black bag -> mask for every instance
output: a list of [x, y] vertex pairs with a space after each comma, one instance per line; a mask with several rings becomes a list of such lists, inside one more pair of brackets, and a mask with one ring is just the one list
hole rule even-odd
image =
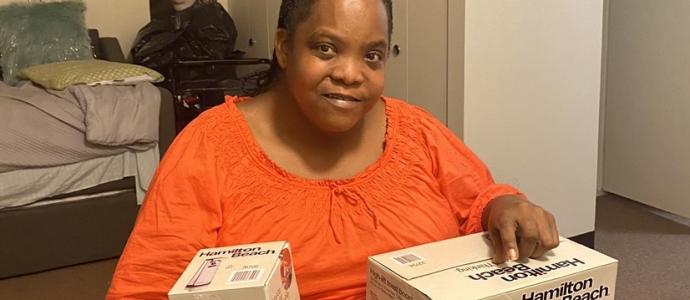
[[176, 61], [226, 59], [239, 57], [241, 53], [234, 52], [235, 44], [237, 37], [237, 30], [233, 20], [221, 5], [214, 1], [199, 2], [187, 9], [175, 13], [166, 19], [154, 19], [139, 31], [131, 52], [134, 63], [154, 69], [164, 74], [168, 74], [171, 64]]

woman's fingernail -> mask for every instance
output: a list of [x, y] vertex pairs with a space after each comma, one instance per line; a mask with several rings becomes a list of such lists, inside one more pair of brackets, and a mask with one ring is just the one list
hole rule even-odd
[[518, 256], [517, 253], [515, 249], [509, 249], [508, 253], [508, 257], [511, 261], [515, 261], [518, 260]]

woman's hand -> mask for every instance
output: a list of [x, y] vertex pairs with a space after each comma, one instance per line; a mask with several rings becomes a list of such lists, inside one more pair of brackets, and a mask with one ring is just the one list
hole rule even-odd
[[559, 238], [555, 220], [552, 214], [540, 207], [526, 200], [514, 195], [500, 196], [490, 201], [483, 211], [482, 224], [488, 232], [493, 245], [494, 254], [493, 263], [502, 263], [508, 260], [516, 260], [528, 257], [536, 258], [540, 257], [550, 250], [558, 246]]

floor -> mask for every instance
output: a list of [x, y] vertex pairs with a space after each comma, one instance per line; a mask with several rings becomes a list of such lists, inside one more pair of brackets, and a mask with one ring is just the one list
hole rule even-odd
[[78, 300], [103, 299], [109, 285], [110, 279], [114, 270], [117, 260], [113, 259], [70, 267], [24, 276], [0, 280], [0, 299], [27, 300]]
[[[667, 214], [654, 209], [614, 195], [606, 195], [598, 198], [596, 224], [596, 249], [620, 260], [616, 294], [616, 299], [623, 300], [685, 300], [690, 299], [690, 280], [688, 276], [690, 269], [690, 220]], [[116, 263], [113, 259], [4, 280], [0, 280], [0, 299], [60, 300], [89, 299], [103, 299]]]
[[689, 220], [674, 216], [632, 201], [612, 195], [599, 197], [597, 205], [595, 248], [619, 260], [616, 299], [629, 300], [655, 299], [672, 300], [690, 300], [690, 229]]

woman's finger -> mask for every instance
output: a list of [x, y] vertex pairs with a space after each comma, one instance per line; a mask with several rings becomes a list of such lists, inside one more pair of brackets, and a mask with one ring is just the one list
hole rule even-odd
[[541, 257], [548, 251], [554, 247], [554, 244], [552, 231], [551, 220], [546, 211], [542, 211], [540, 219], [537, 223], [539, 234], [539, 240], [533, 252], [530, 257], [535, 258]]
[[489, 231], [490, 239], [492, 243], [493, 257], [492, 262], [496, 264], [500, 264], [506, 262], [506, 254], [503, 248], [502, 240], [498, 229], [494, 229]]
[[551, 249], [558, 247], [560, 241], [560, 237], [558, 232], [556, 220], [553, 214], [547, 212], [547, 216], [550, 221], [549, 223], [550, 225], [552, 241]]
[[536, 221], [531, 220], [524, 220], [518, 224], [518, 228], [519, 240], [518, 240], [520, 259], [531, 257], [538, 245], [540, 233], [539, 228]]
[[506, 218], [500, 222], [498, 230], [499, 230], [503, 253], [505, 253], [507, 260], [515, 261], [519, 258], [519, 254], [516, 236], [517, 223], [511, 218]]

